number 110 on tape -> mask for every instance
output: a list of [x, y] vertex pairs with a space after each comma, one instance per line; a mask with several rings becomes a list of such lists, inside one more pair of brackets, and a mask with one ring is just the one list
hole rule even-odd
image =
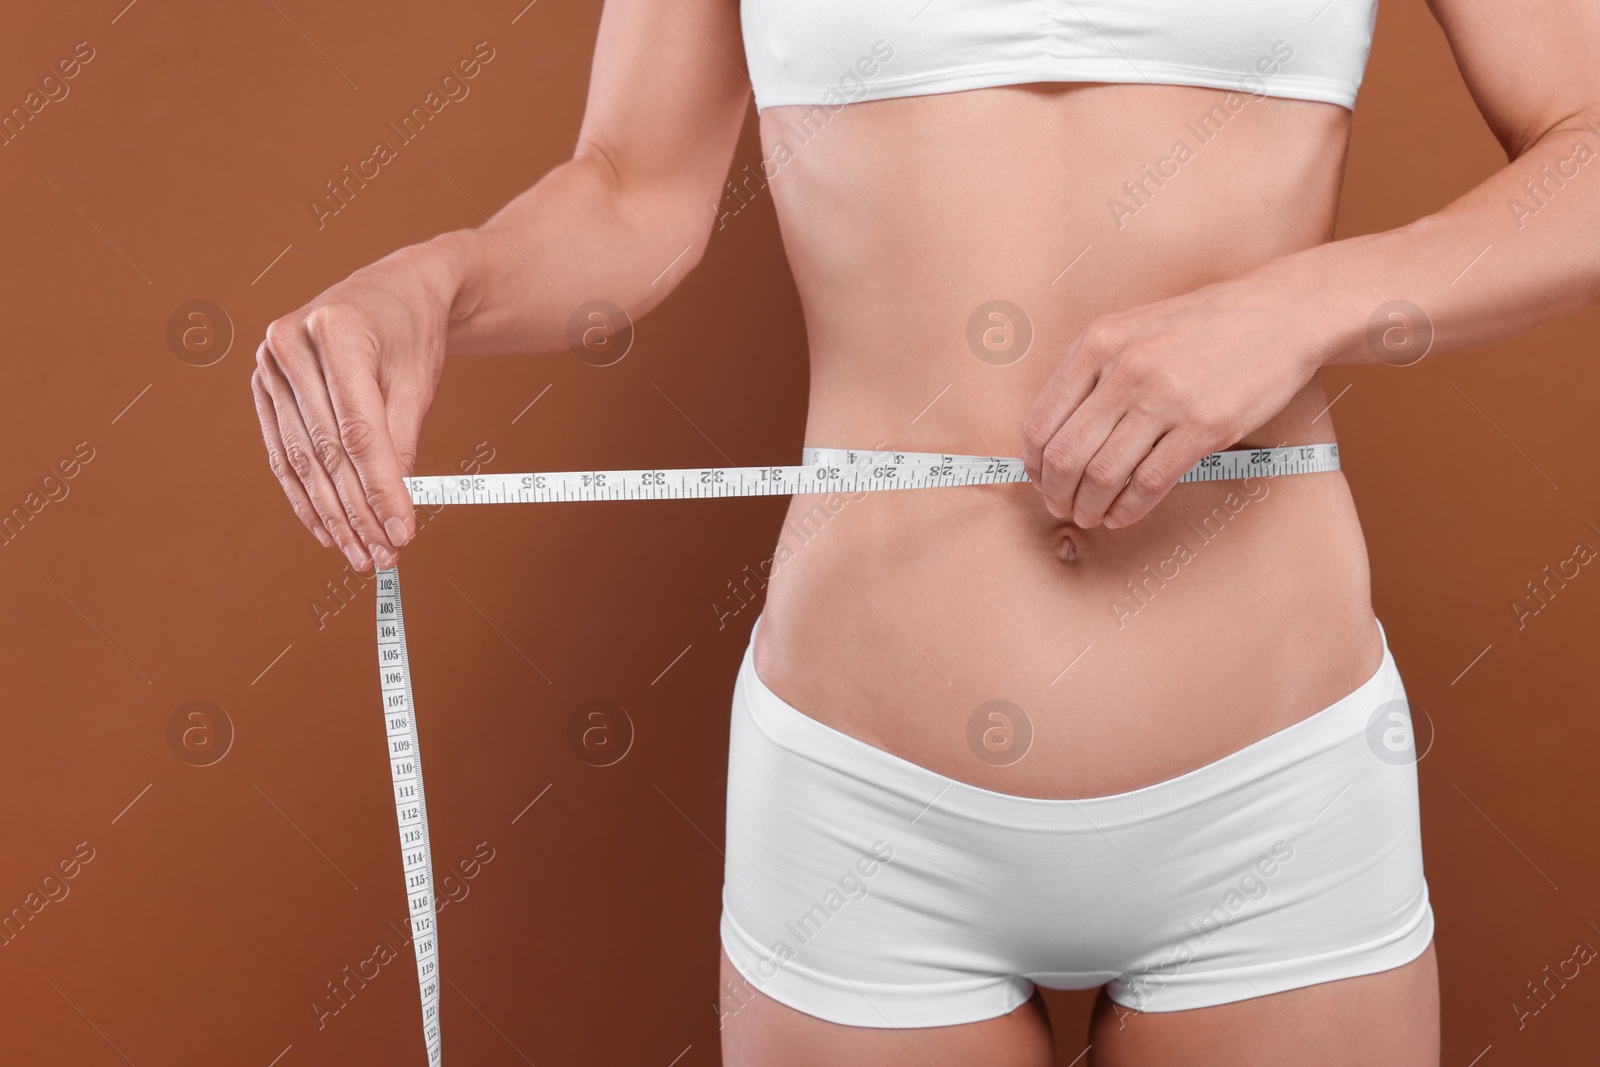
[[406, 888], [410, 924], [417, 965], [423, 1024], [429, 1067], [438, 1067], [442, 1064], [439, 1013], [440, 988], [434, 888], [424, 786], [408, 661], [398, 568], [377, 571], [376, 617], [378, 658], [386, 737]]

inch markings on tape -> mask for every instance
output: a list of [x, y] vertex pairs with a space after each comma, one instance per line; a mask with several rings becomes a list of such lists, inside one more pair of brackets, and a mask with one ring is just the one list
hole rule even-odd
[[[827, 493], [852, 493], [1018, 483], [1028, 480], [1020, 458], [817, 448], [806, 448], [801, 465], [781, 466], [554, 472], [415, 477], [405, 480], [413, 504], [425, 505], [688, 499]], [[422, 1007], [423, 1028], [429, 1067], [441, 1067], [440, 984], [434, 889], [425, 797], [397, 567], [378, 571], [377, 612], [378, 658], [391, 772]], [[1212, 452], [1179, 480], [1185, 483], [1281, 476], [1339, 470], [1338, 444], [1318, 444]]]

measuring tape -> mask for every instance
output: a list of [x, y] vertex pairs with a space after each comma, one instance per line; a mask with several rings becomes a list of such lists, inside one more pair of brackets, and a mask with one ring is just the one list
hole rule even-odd
[[408, 910], [422, 1002], [423, 1027], [429, 1067], [439, 1067], [441, 1060], [439, 1013], [439, 972], [434, 889], [425, 795], [406, 644], [398, 567], [377, 571], [377, 646], [388, 750], [408, 902]]
[[[1020, 458], [806, 448], [802, 466], [784, 466], [555, 472], [543, 473], [416, 477], [405, 480], [413, 503], [430, 505], [680, 499], [915, 489], [1024, 482], [1028, 479]], [[1337, 443], [1217, 452], [1205, 457], [1179, 481], [1199, 482], [1339, 470]]]
[[[1022, 461], [1017, 458], [806, 448], [801, 466], [782, 466], [553, 472], [414, 477], [405, 480], [414, 505], [434, 505], [685, 499], [825, 493], [852, 493], [1028, 482]], [[440, 978], [431, 856], [416, 717], [413, 700], [397, 567], [377, 572], [377, 645], [391, 773], [422, 1006], [423, 1028], [429, 1067], [441, 1065], [439, 1005]], [[1338, 444], [1320, 444], [1216, 452], [1205, 457], [1179, 480], [1186, 483], [1323, 472], [1339, 470]]]

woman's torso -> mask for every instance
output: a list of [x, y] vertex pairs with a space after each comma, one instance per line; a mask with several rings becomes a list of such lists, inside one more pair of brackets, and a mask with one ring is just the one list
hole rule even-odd
[[[1046, 797], [1095, 795], [1141, 787], [1204, 764], [1328, 705], [1372, 674], [1381, 659], [1360, 526], [1343, 476], [1331, 474], [1178, 486], [1146, 518], [1123, 530], [1079, 530], [1052, 518], [1029, 485], [793, 499], [769, 588], [755, 652], [757, 673], [779, 696], [814, 718], [948, 776], [1005, 792]], [[805, 313], [812, 367], [807, 445], [1019, 456], [1021, 418], [1074, 336], [1095, 315], [1187, 291], [1331, 237], [1350, 116], [1337, 105], [1167, 85], [1039, 84], [863, 102], [834, 109], [777, 105], [760, 114], [766, 173]], [[1320, 374], [1278, 415], [1237, 447], [1335, 440]], [[1026, 755], [1015, 762], [974, 740], [969, 719], [997, 699], [1018, 707], [1034, 735]], [[992, 320], [975, 312], [998, 299], [1023, 309], [1032, 343], [1019, 360], [1020, 316]]]

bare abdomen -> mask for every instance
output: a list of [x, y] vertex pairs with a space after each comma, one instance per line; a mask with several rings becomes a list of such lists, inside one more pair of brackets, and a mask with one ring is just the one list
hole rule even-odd
[[[949, 776], [1004, 791], [1039, 796], [1084, 796], [1135, 788], [1203, 764], [1323, 707], [1365, 680], [1381, 659], [1359, 527], [1343, 476], [1330, 474], [1179, 487], [1148, 517], [1125, 530], [1078, 530], [1053, 520], [1029, 485], [879, 494], [818, 511], [819, 498], [796, 498], [765, 607], [755, 663], [765, 683], [806, 714]], [[846, 106], [785, 154], [770, 183], [805, 310], [813, 365], [808, 445], [1019, 455], [1021, 417], [1075, 335], [1094, 315], [1182, 292], [1324, 239], [1331, 228], [1348, 114], [1330, 105], [1258, 99], [1239, 110], [1160, 185], [1142, 174], [1186, 137], [1187, 115], [1205, 113], [1223, 94], [1173, 86], [1001, 88]], [[1333, 440], [1319, 378], [1241, 445]], [[1033, 734], [1028, 755], [1008, 765], [968, 736], [971, 718], [1000, 709]], [[768, 153], [797, 127], [772, 108], [762, 115]]]

